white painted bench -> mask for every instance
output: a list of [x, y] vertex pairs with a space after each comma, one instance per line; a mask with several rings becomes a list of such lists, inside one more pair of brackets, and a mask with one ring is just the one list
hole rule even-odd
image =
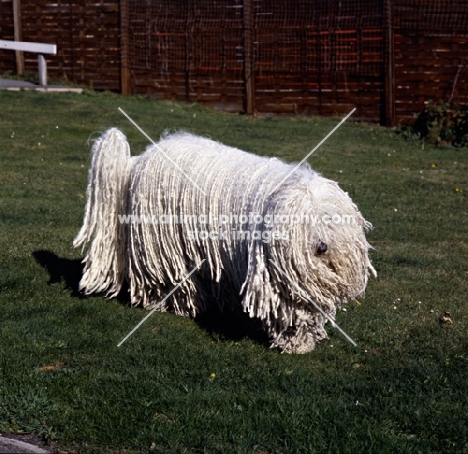
[[30, 42], [14, 41], [0, 40], [0, 49], [13, 50], [20, 51], [38, 53], [38, 67], [39, 83], [42, 87], [47, 85], [47, 70], [46, 61], [43, 54], [51, 54], [56, 55], [57, 51], [57, 46], [54, 44], [49, 44]]

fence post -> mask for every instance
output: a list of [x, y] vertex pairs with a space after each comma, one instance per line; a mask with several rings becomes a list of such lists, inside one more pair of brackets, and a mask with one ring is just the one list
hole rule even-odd
[[[20, 0], [13, 0], [12, 3], [13, 8], [14, 30], [14, 41], [22, 41], [22, 32], [21, 9], [21, 5]], [[15, 51], [16, 71], [18, 75], [23, 74], [24, 70], [24, 55], [22, 51]]]
[[121, 88], [121, 94], [130, 94], [131, 90], [130, 82], [129, 61], [128, 63], [129, 55], [129, 11], [128, 0], [120, 0], [120, 56]]
[[384, 8], [383, 14], [384, 24], [383, 31], [384, 29], [384, 49], [383, 53], [384, 59], [384, 106], [382, 123], [386, 126], [395, 127], [395, 100], [394, 47], [394, 36], [393, 19], [392, 0], [385, 0], [383, 4]]
[[246, 113], [250, 115], [254, 113], [255, 109], [255, 92], [253, 68], [253, 44], [254, 22], [253, 0], [244, 0], [243, 7], [244, 17], [243, 15], [244, 23], [244, 29], [243, 33], [244, 43], [244, 80], [246, 100]]

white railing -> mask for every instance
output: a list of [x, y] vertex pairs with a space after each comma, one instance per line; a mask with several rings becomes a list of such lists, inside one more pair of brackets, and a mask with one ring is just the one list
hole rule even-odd
[[38, 53], [38, 69], [39, 83], [42, 87], [47, 85], [47, 67], [45, 58], [43, 54], [51, 54], [56, 55], [57, 51], [57, 46], [54, 44], [50, 44], [30, 42], [14, 41], [0, 40], [0, 49], [13, 50], [18, 51]]

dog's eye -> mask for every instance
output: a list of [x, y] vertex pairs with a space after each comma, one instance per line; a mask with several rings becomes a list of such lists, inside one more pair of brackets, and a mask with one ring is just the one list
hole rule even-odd
[[327, 244], [321, 241], [320, 242], [317, 248], [316, 253], [317, 255], [321, 255], [327, 252], [328, 246], [327, 248]]

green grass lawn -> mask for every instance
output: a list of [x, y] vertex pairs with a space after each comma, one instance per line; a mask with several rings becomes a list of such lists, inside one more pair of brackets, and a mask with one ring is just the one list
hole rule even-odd
[[[36, 433], [70, 452], [345, 453], [468, 452], [468, 227], [468, 149], [422, 147], [420, 142], [405, 142], [392, 131], [372, 125], [345, 123], [308, 161], [315, 170], [340, 183], [375, 227], [367, 237], [375, 249], [370, 256], [380, 276], [370, 279], [366, 296], [337, 314], [337, 323], [359, 344], [355, 349], [340, 333], [328, 327], [330, 338], [307, 355], [282, 355], [242, 331], [218, 329], [176, 315], [155, 313], [120, 349], [116, 345], [147, 313], [141, 309], [129, 308], [125, 299], [83, 298], [77, 292], [82, 252], [72, 249], [72, 241], [82, 223], [90, 145], [89, 140], [112, 125], [127, 133], [134, 155], [144, 150], [148, 142], [116, 108], [122, 107], [155, 141], [163, 130], [186, 129], [259, 154], [280, 157], [288, 161], [299, 161], [337, 124], [337, 119], [306, 117], [256, 119], [203, 109], [198, 106], [88, 92], [81, 95], [0, 92], [0, 432]], [[445, 312], [450, 312], [453, 324], [440, 323]]]

